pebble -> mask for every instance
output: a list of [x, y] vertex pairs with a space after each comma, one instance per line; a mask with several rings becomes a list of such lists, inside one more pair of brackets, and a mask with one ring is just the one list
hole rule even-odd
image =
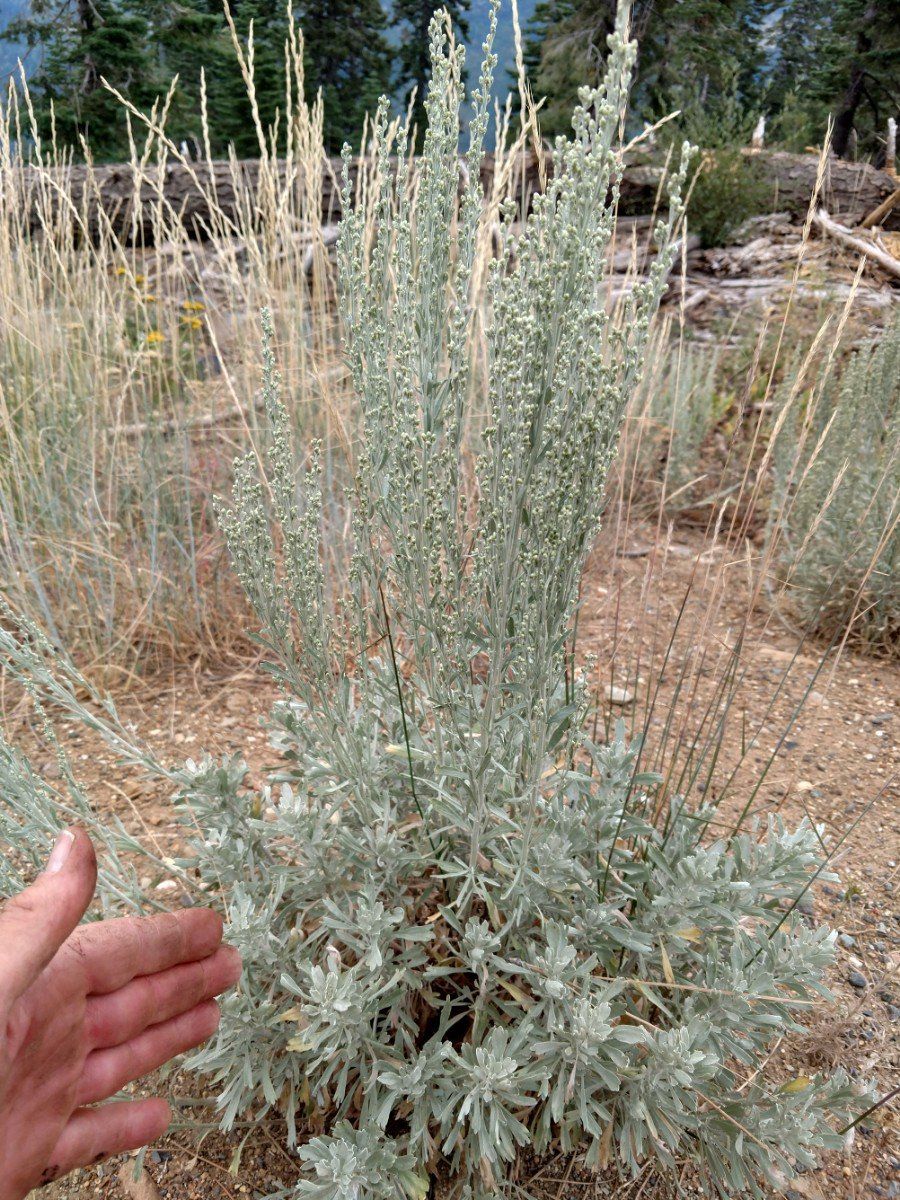
[[170, 892], [175, 890], [179, 887], [175, 880], [168, 879], [170, 880], [164, 880], [157, 884], [155, 890], [158, 892]]
[[870, 720], [873, 725], [882, 725], [892, 720], [893, 714], [889, 712], [884, 712], [871, 716]]
[[856, 944], [856, 939], [850, 935], [844, 933], [838, 934], [838, 940], [841, 945], [848, 949], [853, 948]]
[[607, 697], [610, 703], [623, 706], [631, 704], [634, 700], [634, 694], [625, 689], [614, 686], [610, 686], [607, 690]]
[[867, 981], [863, 975], [857, 971], [853, 971], [848, 974], [847, 979], [851, 986], [859, 990], [863, 990], [868, 986]]

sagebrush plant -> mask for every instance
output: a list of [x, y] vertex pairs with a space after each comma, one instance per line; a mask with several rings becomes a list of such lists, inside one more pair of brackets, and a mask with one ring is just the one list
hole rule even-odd
[[811, 390], [807, 405], [792, 404], [777, 434], [771, 525], [791, 605], [804, 626], [831, 640], [847, 638], [875, 652], [896, 655], [900, 644], [900, 336], [900, 320], [895, 318], [878, 339], [858, 349], [837, 366], [829, 359]]
[[[339, 251], [345, 352], [363, 417], [356, 479], [346, 494], [348, 571], [336, 579], [316, 457], [298, 469], [267, 318], [263, 393], [272, 433], [263, 477], [256, 457], [238, 462], [233, 502], [220, 517], [284, 698], [272, 717], [280, 765], [262, 790], [249, 786], [241, 759], [203, 760], [170, 772], [191, 847], [177, 870], [226, 902], [229, 936], [246, 958], [241, 992], [225, 1001], [220, 1032], [190, 1063], [217, 1085], [222, 1127], [232, 1128], [244, 1112], [279, 1112], [307, 1170], [295, 1193], [327, 1200], [424, 1196], [438, 1173], [455, 1196], [499, 1193], [520, 1150], [583, 1149], [588, 1163], [638, 1174], [649, 1164], [673, 1171], [688, 1159], [710, 1191], [762, 1195], [765, 1182], [812, 1162], [818, 1148], [836, 1147], [859, 1102], [844, 1077], [784, 1079], [767, 1054], [824, 990], [820, 978], [833, 953], [832, 935], [794, 922], [795, 900], [825, 868], [821, 837], [809, 826], [790, 833], [777, 822], [711, 837], [715, 814], [666, 795], [620, 727], [605, 745], [588, 734], [589, 676], [576, 668], [571, 638], [580, 576], [596, 530], [622, 415], [640, 376], [651, 318], [675, 256], [687, 155], [671, 183], [669, 215], [655, 227], [659, 252], [646, 282], [635, 285], [619, 321], [609, 315], [602, 283], [622, 168], [619, 134], [635, 50], [621, 9], [603, 86], [582, 92], [571, 138], [556, 141], [551, 184], [520, 228], [508, 204], [484, 308], [470, 292], [483, 209], [479, 175], [494, 60], [489, 37], [470, 124], [467, 181], [458, 199], [458, 150], [464, 59], [441, 14], [431, 24], [432, 77], [423, 157], [414, 180], [408, 172], [408, 130], [390, 127], [386, 101], [374, 121], [374, 218], [345, 204]], [[110, 707], [99, 715], [78, 701], [78, 676], [67, 662], [48, 665], [49, 644], [24, 625], [25, 638], [0, 631], [5, 660], [35, 693], [101, 727], [119, 751], [146, 763]], [[486, 394], [490, 412], [474, 463], [466, 452], [469, 420]]]

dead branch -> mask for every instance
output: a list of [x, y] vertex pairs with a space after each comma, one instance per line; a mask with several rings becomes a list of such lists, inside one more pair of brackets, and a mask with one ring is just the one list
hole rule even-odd
[[856, 251], [877, 264], [894, 277], [900, 279], [900, 262], [886, 251], [865, 239], [854, 235], [852, 231], [832, 219], [825, 209], [819, 209], [813, 218], [814, 224], [830, 237]]

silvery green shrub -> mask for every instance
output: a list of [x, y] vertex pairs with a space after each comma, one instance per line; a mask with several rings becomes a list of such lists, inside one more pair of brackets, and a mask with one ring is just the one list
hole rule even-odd
[[877, 652], [896, 655], [900, 640], [900, 360], [900, 319], [895, 318], [878, 339], [852, 353], [843, 365], [830, 371], [814, 404], [804, 409], [795, 403], [783, 423], [776, 447], [776, 485], [773, 492], [772, 529], [777, 532], [781, 567], [788, 584], [791, 604], [804, 626], [831, 640], [845, 637]]
[[[783, 1080], [766, 1057], [775, 1039], [799, 1027], [834, 951], [831, 934], [794, 923], [793, 901], [823, 869], [821, 838], [809, 826], [790, 833], [777, 822], [716, 837], [712, 812], [664, 795], [620, 727], [606, 744], [588, 734], [588, 680], [572, 668], [571, 634], [581, 573], [598, 524], [621, 417], [640, 375], [650, 321], [673, 258], [686, 158], [672, 183], [668, 216], [655, 229], [660, 253], [618, 322], [609, 317], [601, 283], [621, 172], [620, 131], [634, 51], [620, 13], [603, 87], [582, 93], [570, 138], [555, 143], [552, 182], [520, 228], [509, 205], [484, 305], [473, 291], [482, 202], [478, 181], [494, 58], [488, 41], [470, 125], [468, 184], [457, 201], [463, 58], [440, 16], [431, 25], [433, 72], [423, 159], [411, 177], [406, 130], [395, 133], [385, 104], [375, 119], [375, 174], [369, 213], [345, 203], [340, 255], [345, 350], [362, 413], [363, 439], [347, 504], [346, 577], [336, 578], [324, 545], [323, 487], [315, 458], [298, 470], [267, 323], [264, 394], [272, 435], [263, 477], [254, 459], [238, 462], [233, 500], [220, 517], [284, 699], [272, 716], [272, 739], [280, 764], [263, 790], [250, 788], [240, 759], [194, 761], [171, 773], [190, 848], [178, 869], [226, 902], [229, 937], [246, 957], [243, 987], [225, 1002], [220, 1032], [190, 1063], [216, 1087], [224, 1129], [248, 1111], [281, 1113], [306, 1173], [295, 1194], [325, 1200], [421, 1198], [440, 1172], [454, 1197], [500, 1193], [520, 1151], [582, 1150], [589, 1165], [672, 1170], [688, 1159], [710, 1191], [761, 1195], [765, 1181], [812, 1163], [817, 1149], [836, 1146], [858, 1102], [844, 1077]], [[141, 758], [113, 712], [80, 707], [76, 675], [65, 661], [50, 666], [38, 634], [0, 634], [5, 659], [44, 701], [85, 715], [128, 757]], [[474, 464], [463, 448], [484, 396], [490, 408]]]

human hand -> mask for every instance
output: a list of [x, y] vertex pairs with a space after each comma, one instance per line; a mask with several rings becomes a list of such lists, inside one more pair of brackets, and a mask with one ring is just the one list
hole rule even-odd
[[238, 952], [221, 944], [222, 921], [209, 909], [193, 909], [146, 918], [125, 918], [78, 926], [96, 887], [96, 861], [91, 841], [82, 829], [61, 833], [43, 875], [0, 909], [0, 1200], [20, 1200], [29, 1190], [74, 1169], [151, 1142], [163, 1133], [171, 1120], [168, 1105], [160, 1098], [93, 1106], [213, 1034], [220, 1015], [214, 997], [235, 983], [241, 973]]

